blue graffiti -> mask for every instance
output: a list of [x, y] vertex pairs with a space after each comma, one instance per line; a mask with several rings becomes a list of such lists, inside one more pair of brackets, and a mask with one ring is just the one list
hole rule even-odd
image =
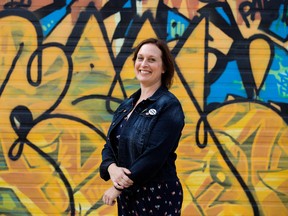
[[43, 33], [44, 36], [46, 37], [58, 24], [66, 14], [66, 7], [64, 7], [58, 10], [54, 11], [47, 16], [41, 19], [40, 22], [42, 27]]
[[167, 39], [165, 40], [169, 41], [173, 39], [181, 37], [187, 28], [189, 24], [189, 22], [187, 18], [180, 15], [181, 14], [176, 13], [173, 11], [169, 10], [168, 12], [167, 21]]
[[74, 1], [72, 0], [66, 0], [66, 2], [61, 8], [54, 10], [50, 13], [39, 20], [40, 24], [41, 24], [44, 37], [47, 37], [60, 22], [65, 16], [69, 13], [68, 10], [70, 6]]
[[127, 1], [123, 7], [124, 8], [131, 8], [132, 6], [131, 0], [130, 0], [128, 1]]
[[277, 46], [275, 46], [275, 56], [272, 63], [270, 70], [262, 88], [259, 95], [259, 99], [265, 102], [273, 102], [288, 103], [288, 64], [287, 66], [288, 60], [288, 56], [286, 51]]
[[278, 15], [277, 19], [272, 22], [270, 27], [269, 30], [283, 39], [287, 39], [288, 35], [288, 27], [285, 21], [284, 23], [282, 17], [284, 13], [284, 5], [282, 4], [279, 8]]
[[216, 7], [215, 9], [225, 20], [230, 26], [231, 24], [230, 20], [226, 13], [223, 9], [223, 7]]
[[218, 103], [222, 103], [226, 101], [226, 100], [229, 95], [234, 95], [239, 96], [245, 98], [247, 98], [247, 96], [240, 74], [236, 61], [231, 61], [227, 63], [227, 66], [217, 81], [213, 83], [210, 87], [210, 93], [207, 98], [207, 104], [214, 103], [214, 102]]

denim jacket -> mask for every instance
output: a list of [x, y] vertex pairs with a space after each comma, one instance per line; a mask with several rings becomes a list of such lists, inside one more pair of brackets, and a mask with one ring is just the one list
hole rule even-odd
[[118, 147], [114, 143], [111, 134], [116, 125], [133, 109], [133, 104], [135, 104], [139, 98], [141, 93], [141, 88], [129, 98], [120, 104], [114, 114], [112, 122], [108, 131], [107, 140], [102, 151], [102, 162], [100, 166], [100, 176], [106, 181], [110, 179], [108, 168], [110, 164], [115, 163], [120, 167], [128, 168], [131, 172], [129, 178], [133, 180], [135, 185], [142, 185], [150, 181], [157, 182], [169, 181], [178, 179], [176, 170], [175, 161], [177, 157], [175, 152], [184, 126], [184, 114], [180, 103], [176, 97], [165, 87], [161, 86], [152, 96], [138, 104], [129, 118], [121, 134]]

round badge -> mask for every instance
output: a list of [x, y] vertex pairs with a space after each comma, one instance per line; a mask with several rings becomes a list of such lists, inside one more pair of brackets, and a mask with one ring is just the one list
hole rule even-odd
[[148, 111], [150, 115], [156, 115], [157, 111], [155, 109], [151, 109]]

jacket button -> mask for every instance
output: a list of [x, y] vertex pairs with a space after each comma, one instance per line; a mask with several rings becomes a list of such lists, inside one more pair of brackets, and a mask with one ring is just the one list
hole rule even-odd
[[115, 125], [115, 122], [113, 122], [112, 125]]

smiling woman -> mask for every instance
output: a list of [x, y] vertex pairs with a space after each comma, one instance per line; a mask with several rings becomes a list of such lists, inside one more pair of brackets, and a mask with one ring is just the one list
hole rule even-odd
[[107, 137], [107, 141], [102, 151], [102, 162], [100, 168], [100, 173], [102, 178], [107, 181], [111, 178], [113, 185], [103, 194], [103, 203], [113, 206], [117, 198], [118, 208], [118, 215], [180, 215], [183, 198], [183, 192], [181, 184], [177, 175], [175, 163], [177, 156], [175, 152], [178, 146], [184, 124], [184, 114], [180, 102], [168, 89], [171, 87], [174, 74], [174, 65], [173, 58], [165, 42], [157, 39], [151, 38], [141, 42], [137, 47], [133, 56], [135, 74], [140, 84], [140, 89], [129, 98], [122, 103], [115, 112], [112, 123], [109, 129]]
[[161, 56], [161, 51], [156, 45], [149, 43], [147, 43], [142, 46], [139, 51], [136, 58], [134, 66], [136, 76], [139, 81], [142, 88], [149, 88], [158, 89], [161, 84], [161, 77], [164, 72]]
[[164, 74], [161, 74], [161, 84], [165, 85], [168, 89], [172, 86], [174, 74], [174, 63], [173, 58], [167, 45], [164, 41], [152, 38], [143, 41], [137, 46], [133, 56], [134, 66], [136, 74], [137, 75], [136, 69], [137, 71], [138, 54], [139, 56], [139, 62], [143, 62], [140, 60], [143, 59], [143, 55], [150, 56], [150, 64], [148, 65], [155, 65], [151, 63], [156, 61], [161, 64], [161, 70], [159, 67], [159, 70]]

